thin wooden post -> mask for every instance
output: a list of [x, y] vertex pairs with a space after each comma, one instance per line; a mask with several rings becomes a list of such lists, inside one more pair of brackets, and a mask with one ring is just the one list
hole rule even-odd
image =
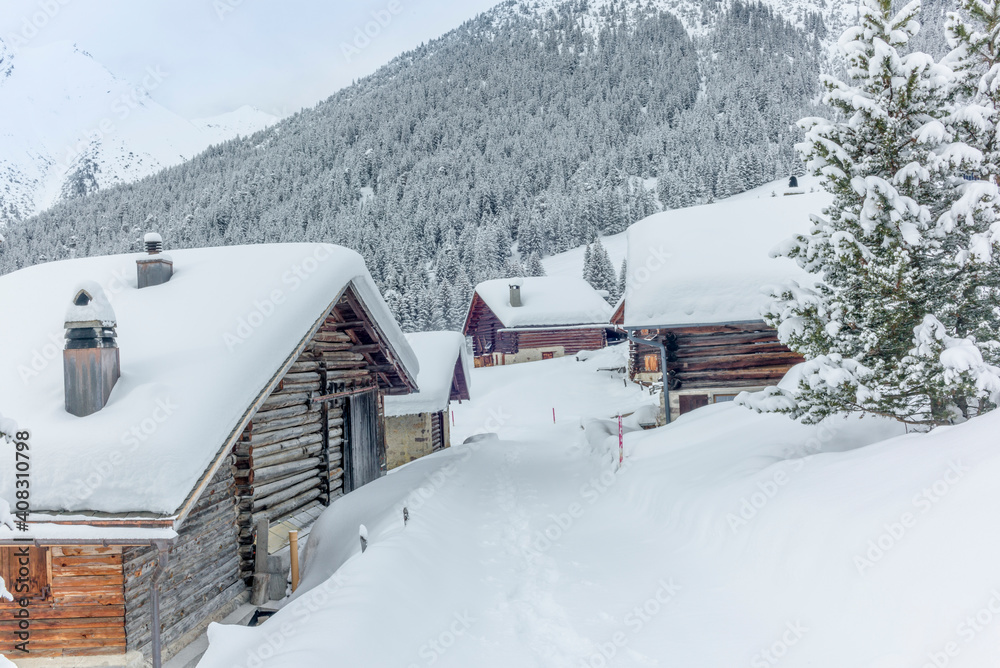
[[290, 549], [291, 573], [291, 583], [292, 591], [295, 592], [299, 585], [299, 561], [298, 538], [298, 531], [289, 531]]

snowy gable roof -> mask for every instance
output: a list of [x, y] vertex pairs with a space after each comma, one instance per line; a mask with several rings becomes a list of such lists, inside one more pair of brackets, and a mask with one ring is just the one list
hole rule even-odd
[[770, 250], [795, 234], [809, 234], [810, 215], [818, 214], [832, 202], [832, 196], [824, 192], [792, 196], [734, 200], [658, 213], [632, 225], [628, 231], [628, 272], [625, 296], [625, 327], [648, 327], [722, 323], [761, 320], [763, 308], [769, 303], [769, 288], [792, 279], [805, 281], [809, 276], [791, 260], [770, 257]]
[[[507, 328], [542, 326], [567, 326], [589, 324], [608, 324], [613, 309], [590, 284], [579, 278], [553, 277], [532, 277], [489, 280], [476, 286], [475, 292]], [[513, 307], [510, 303], [510, 287], [513, 283], [520, 285], [521, 306]]]
[[[389, 417], [446, 411], [450, 400], [460, 398], [468, 399], [471, 377], [470, 355], [463, 335], [452, 330], [406, 334], [407, 340], [417, 356], [420, 368], [417, 380], [418, 392], [407, 395], [385, 397], [385, 414]], [[456, 374], [461, 374], [458, 383], [467, 390], [464, 396], [455, 396], [453, 389]]]
[[[414, 379], [419, 369], [415, 355], [396, 324], [359, 255], [341, 247], [317, 244], [282, 244], [173, 251], [174, 275], [168, 283], [140, 290], [136, 288], [136, 260], [146, 255], [97, 257], [42, 264], [0, 277], [0, 309], [7, 324], [0, 328], [0, 404], [5, 415], [31, 431], [33, 509], [52, 511], [175, 514], [259, 397], [341, 295], [349, 287], [363, 303], [406, 374]], [[121, 374], [104, 409], [81, 419], [65, 412], [62, 352], [66, 311], [82, 280], [102, 285], [117, 318]], [[14, 498], [13, 467], [0, 466], [0, 497]]]

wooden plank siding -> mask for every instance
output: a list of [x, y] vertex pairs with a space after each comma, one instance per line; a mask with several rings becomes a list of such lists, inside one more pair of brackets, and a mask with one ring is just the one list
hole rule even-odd
[[[164, 660], [172, 656], [215, 618], [228, 612], [246, 589], [240, 577], [233, 464], [231, 457], [212, 480], [182, 527], [177, 540], [169, 550], [167, 564], [160, 581], [161, 637]], [[149, 584], [158, 560], [157, 548], [151, 547], [131, 547], [124, 550], [122, 557], [124, 577], [125, 630], [127, 634], [127, 649], [140, 651], [149, 657], [151, 648]]]
[[573, 355], [582, 350], [598, 350], [607, 346], [607, 333], [605, 328], [601, 327], [594, 328], [560, 329], [539, 329], [521, 330], [517, 332], [517, 350], [555, 347], [560, 346], [564, 348], [564, 354]]
[[[30, 615], [30, 656], [37, 657], [79, 656], [126, 653], [125, 602], [121, 547], [80, 546], [76, 547], [53, 547], [40, 550], [51, 567], [50, 591], [46, 597], [34, 599], [28, 608]], [[15, 660], [25, 655], [15, 650], [17, 622], [12, 616], [17, 604], [0, 601], [0, 652]]]
[[[670, 328], [639, 331], [639, 335], [645, 338], [653, 338], [664, 343], [668, 350], [668, 367], [674, 383], [671, 389], [724, 388], [740, 388], [772, 385], [780, 381], [790, 368], [802, 361], [802, 357], [779, 342], [776, 332], [762, 322]], [[646, 356], [657, 354], [647, 346], [632, 345], [633, 370], [640, 373], [659, 365], [646, 365]]]

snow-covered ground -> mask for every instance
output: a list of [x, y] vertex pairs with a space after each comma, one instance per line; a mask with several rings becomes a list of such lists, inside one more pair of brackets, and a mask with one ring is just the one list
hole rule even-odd
[[[790, 666], [880, 668], [996, 665], [1000, 636], [1000, 535], [995, 522], [1000, 455], [995, 446], [1000, 413], [926, 435], [905, 435], [896, 423], [851, 418], [809, 427], [726, 403], [700, 409], [659, 430], [626, 433], [624, 469], [617, 471], [617, 422], [588, 421], [646, 401], [592, 361], [563, 360], [473, 371], [478, 398], [456, 410], [456, 435], [483, 430], [498, 431], [501, 439], [483, 439], [419, 460], [343, 499], [322, 515], [311, 540], [302, 588], [280, 613], [257, 629], [215, 626], [202, 667], [326, 665], [499, 667], [670, 666]], [[362, 555], [357, 535], [363, 523], [371, 543]], [[503, 424], [489, 424], [490, 411], [503, 411]], [[552, 402], [557, 402], [557, 424], [551, 425]]]

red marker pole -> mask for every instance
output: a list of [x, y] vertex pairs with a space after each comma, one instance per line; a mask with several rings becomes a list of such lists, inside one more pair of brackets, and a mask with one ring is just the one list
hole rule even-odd
[[555, 409], [553, 406], [552, 411], [553, 422], [555, 425], [556, 421], [556, 414]]
[[623, 426], [622, 417], [620, 413], [618, 416], [618, 425], [619, 447], [619, 470], [623, 463]]
[[455, 415], [454, 411], [451, 411], [452, 423], [453, 426], [455, 426]]

